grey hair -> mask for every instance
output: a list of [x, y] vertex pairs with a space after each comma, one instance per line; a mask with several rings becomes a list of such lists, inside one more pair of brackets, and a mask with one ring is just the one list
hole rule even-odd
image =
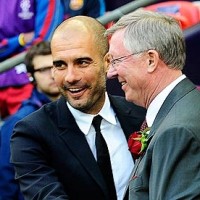
[[125, 28], [125, 33], [123, 42], [126, 49], [133, 53], [144, 52], [150, 50], [156, 50], [159, 54], [161, 60], [170, 68], [182, 70], [185, 64], [186, 55], [185, 50], [185, 42], [183, 32], [180, 27], [179, 22], [174, 18], [168, 15], [156, 12], [140, 9], [129, 14], [123, 16], [119, 21], [106, 31], [105, 36], [111, 35], [118, 30]]

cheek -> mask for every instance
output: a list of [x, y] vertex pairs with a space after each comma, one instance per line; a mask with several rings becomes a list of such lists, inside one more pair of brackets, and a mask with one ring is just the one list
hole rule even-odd
[[127, 67], [127, 68], [123, 70], [119, 70], [118, 75], [124, 79], [127, 83], [129, 87], [129, 89], [134, 89], [140, 86], [137, 85], [140, 85], [141, 81], [141, 72], [140, 72], [136, 69], [131, 68]]
[[100, 84], [98, 83], [101, 78], [100, 79], [101, 75], [97, 73], [89, 73], [89, 72], [83, 76], [85, 77], [81, 79], [88, 84], [93, 85], [98, 84], [96, 85]]
[[37, 85], [43, 85], [49, 82], [50, 78], [48, 76], [44, 75], [39, 75], [35, 77], [35, 78]]
[[134, 76], [134, 71], [132, 71], [129, 67], [123, 66], [119, 67], [119, 69], [117, 71], [117, 73], [118, 75], [126, 80]]
[[54, 71], [52, 74], [53, 78], [55, 82], [58, 86], [62, 84], [62, 81], [63, 83], [65, 73], [61, 71]]

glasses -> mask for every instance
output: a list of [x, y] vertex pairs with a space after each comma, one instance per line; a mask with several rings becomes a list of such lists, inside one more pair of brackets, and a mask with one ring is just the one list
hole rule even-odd
[[145, 52], [143, 51], [135, 53], [134, 53], [124, 56], [114, 59], [111, 60], [110, 64], [111, 64], [113, 68], [115, 68], [122, 62], [126, 60], [130, 57], [134, 55], [135, 55]]
[[44, 67], [37, 69], [34, 70], [34, 74], [36, 72], [41, 72], [39, 73], [45, 74], [49, 73], [52, 67], [53, 66], [46, 66], [48, 67]]

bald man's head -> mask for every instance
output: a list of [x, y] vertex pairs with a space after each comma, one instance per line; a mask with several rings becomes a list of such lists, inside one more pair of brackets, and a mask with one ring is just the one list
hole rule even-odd
[[109, 46], [108, 44], [108, 40], [104, 35], [106, 29], [105, 28], [100, 22], [93, 18], [86, 16], [75, 16], [64, 21], [57, 27], [54, 33], [52, 38], [52, 42], [56, 42], [56, 40], [57, 38], [68, 39], [75, 36], [74, 34], [68, 35], [71, 33], [77, 33], [76, 35], [77, 37], [77, 34], [86, 35], [90, 37], [96, 47], [97, 51], [99, 51], [102, 56], [104, 56], [108, 51]]

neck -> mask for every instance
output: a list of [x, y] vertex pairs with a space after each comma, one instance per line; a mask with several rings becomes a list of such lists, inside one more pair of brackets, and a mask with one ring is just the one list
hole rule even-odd
[[172, 72], [171, 69], [167, 71], [165, 71], [165, 73], [161, 75], [163, 76], [159, 75], [159, 76], [154, 78], [154, 80], [155, 80], [152, 88], [154, 89], [151, 89], [151, 93], [149, 93], [148, 101], [146, 101], [145, 106], [145, 108], [148, 108], [150, 104], [157, 95], [162, 91], [169, 85], [179, 77], [183, 74], [182, 73], [180, 70], [173, 70], [173, 74]]

